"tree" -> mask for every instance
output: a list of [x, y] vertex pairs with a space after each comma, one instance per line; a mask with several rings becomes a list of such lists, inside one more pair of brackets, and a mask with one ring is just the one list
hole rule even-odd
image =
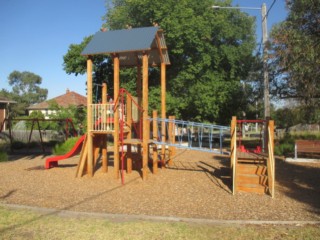
[[[216, 3], [212, 0], [195, 1], [191, 0], [177, 1], [173, 0], [163, 1], [115, 0], [110, 3], [110, 7], [105, 16], [106, 22], [105, 26], [110, 30], [123, 29], [129, 27], [143, 27], [158, 24], [165, 32], [166, 43], [168, 47], [171, 64], [167, 69], [167, 112], [183, 119], [224, 123], [229, 123], [231, 116], [247, 107], [240, 81], [246, 78], [253, 59], [252, 52], [255, 47], [254, 26], [254, 19], [246, 14], [238, 10], [215, 10], [210, 7]], [[159, 91], [159, 69], [154, 69], [150, 71], [149, 83], [150, 89], [149, 94], [150, 106], [158, 109], [160, 104]], [[134, 70], [122, 70], [120, 74], [126, 74], [125, 82], [121, 81], [122, 86], [127, 85], [134, 90], [135, 84], [135, 75]], [[229, 7], [232, 1], [226, 1], [222, 3]], [[103, 72], [105, 76], [111, 76], [111, 73]], [[100, 60], [100, 64], [106, 61]], [[114, 83], [111, 80], [109, 86]], [[94, 71], [99, 71], [96, 67]]]
[[12, 115], [15, 116], [24, 115], [27, 107], [33, 104], [38, 103], [43, 101], [47, 99], [48, 90], [40, 87], [42, 81], [41, 77], [33, 73], [27, 71], [21, 72], [17, 71], [13, 71], [8, 78], [9, 84], [12, 88], [12, 92], [6, 92], [5, 90], [1, 90], [3, 94], [9, 96], [13, 100], [18, 103], [12, 106]]
[[[237, 10], [215, 10], [210, 7], [216, 3], [210, 0], [198, 1], [176, 1], [172, 0], [155, 2], [150, 0], [142, 1], [135, 0], [131, 1], [121, 0], [115, 0], [112, 7], [106, 15], [107, 24], [109, 29], [117, 29], [124, 28], [129, 25], [133, 27], [150, 26], [156, 23], [165, 31], [166, 42], [168, 47], [171, 63], [167, 71], [168, 84], [167, 88], [168, 94], [176, 101], [168, 102], [168, 114], [172, 114], [169, 110], [174, 109], [179, 112], [182, 118], [191, 120], [217, 122], [229, 122], [231, 115], [239, 111], [237, 109], [245, 106], [231, 104], [236, 98], [240, 103], [243, 95], [239, 94], [241, 87], [240, 80], [245, 79], [250, 68], [253, 57], [252, 52], [255, 46], [254, 29], [254, 19]], [[226, 111], [223, 107], [231, 106], [233, 110], [227, 111], [230, 115], [221, 117]], [[230, 6], [230, 1], [225, 3]]]
[[[94, 93], [92, 94], [97, 97], [94, 100], [98, 102], [101, 98], [101, 91], [99, 91], [99, 86], [105, 81], [108, 85], [108, 92], [112, 94], [113, 88], [113, 77], [112, 64], [111, 66], [112, 61], [109, 56], [104, 55], [95, 56], [93, 60], [93, 73], [94, 71], [93, 80], [94, 87], [93, 89]], [[63, 57], [64, 61], [63, 65], [65, 70], [67, 74], [74, 74], [77, 76], [78, 74], [82, 75], [86, 73], [86, 57], [81, 55], [81, 53], [85, 47], [89, 42], [92, 38], [92, 36], [84, 38], [80, 44], [71, 44], [67, 53]]]
[[289, 11], [287, 19], [283, 22], [273, 28], [271, 34], [272, 40], [271, 45], [272, 61], [271, 65], [275, 75], [275, 80], [272, 85], [275, 92], [279, 98], [293, 98], [300, 102], [306, 110], [305, 120], [309, 122], [317, 121], [317, 115], [316, 111], [320, 105], [320, 86], [319, 82], [320, 76], [320, 72], [319, 68], [320, 62], [320, 46], [319, 41], [320, 29], [319, 25], [320, 17], [320, 1], [298, 0], [288, 0], [287, 4]]

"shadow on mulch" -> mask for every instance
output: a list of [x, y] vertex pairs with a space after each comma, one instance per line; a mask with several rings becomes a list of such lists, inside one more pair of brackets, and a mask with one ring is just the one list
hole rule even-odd
[[214, 184], [218, 187], [229, 193], [232, 193], [232, 184], [230, 175], [230, 171], [228, 159], [224, 156], [214, 156], [214, 161], [219, 161], [219, 162], [222, 166], [217, 167], [216, 164], [211, 164], [207, 162], [201, 161], [197, 162], [175, 161], [174, 160], [172, 165], [167, 167], [168, 169], [175, 170], [202, 172], [204, 172], [211, 181]]
[[282, 188], [279, 190], [284, 194], [293, 199], [303, 203], [307, 204], [314, 209], [312, 212], [320, 215], [320, 167], [315, 167], [311, 165], [307, 164], [299, 164], [286, 162], [282, 160], [278, 160], [275, 167], [276, 173], [276, 180]]
[[5, 194], [0, 196], [0, 199], [5, 199], [9, 197], [18, 190], [15, 190], [17, 189], [13, 190], [12, 190]]
[[21, 152], [23, 153], [9, 153], [8, 157], [10, 162], [11, 161], [21, 160], [21, 158], [24, 158], [28, 160], [39, 159], [39, 158], [44, 159], [51, 155], [52, 154], [41, 154], [27, 153]]

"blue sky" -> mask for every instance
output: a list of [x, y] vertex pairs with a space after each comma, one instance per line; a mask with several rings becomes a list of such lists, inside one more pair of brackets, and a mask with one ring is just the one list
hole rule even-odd
[[[106, 13], [105, 0], [0, 0], [0, 54], [1, 58], [0, 65], [0, 87], [12, 91], [7, 79], [12, 71], [30, 71], [42, 77], [42, 82], [41, 87], [49, 89], [48, 99], [64, 94], [67, 88], [80, 94], [85, 95], [85, 86], [86, 76], [76, 76], [66, 74], [63, 69], [63, 57], [67, 52], [70, 44], [77, 44], [81, 42], [85, 36], [88, 36], [98, 31], [103, 23], [102, 16]], [[272, 25], [285, 19], [287, 13], [285, 9], [285, 5], [284, 0], [277, 0], [270, 12], [268, 18], [268, 28], [271, 29]], [[247, 7], [260, 7], [264, 1], [267, 5], [268, 10], [274, 0], [234, 0], [232, 4]], [[257, 16], [257, 33], [259, 39], [261, 36], [261, 13], [257, 10], [247, 10], [248, 14]]]

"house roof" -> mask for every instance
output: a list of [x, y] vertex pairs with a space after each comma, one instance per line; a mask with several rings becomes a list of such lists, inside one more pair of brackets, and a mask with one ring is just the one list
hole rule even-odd
[[73, 105], [74, 106], [87, 106], [87, 98], [73, 91], [69, 91], [67, 88], [66, 94], [61, 95], [52, 99], [36, 104], [33, 105], [27, 108], [30, 110], [33, 110], [48, 109], [51, 101], [55, 101], [60, 107], [65, 107], [65, 108]]
[[156, 65], [157, 66], [163, 63], [169, 65], [170, 63], [166, 44], [162, 30], [157, 27], [142, 27], [144, 28], [139, 28], [116, 30], [112, 31], [98, 32], [94, 35], [91, 41], [87, 45], [81, 54], [87, 56], [101, 54], [119, 54], [120, 64], [124, 66], [136, 66], [141, 63], [143, 50], [149, 52], [149, 64], [152, 66]]
[[0, 103], [16, 103], [16, 101], [13, 101], [8, 99], [4, 97], [0, 97]]

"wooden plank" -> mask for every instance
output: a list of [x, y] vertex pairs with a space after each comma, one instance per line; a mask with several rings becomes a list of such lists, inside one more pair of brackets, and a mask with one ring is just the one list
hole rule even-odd
[[86, 163], [87, 159], [87, 152], [88, 154], [87, 149], [88, 151], [87, 144], [87, 134], [84, 140], [80, 154], [79, 162], [77, 168], [76, 173], [76, 177], [81, 177], [83, 174], [84, 167]]

